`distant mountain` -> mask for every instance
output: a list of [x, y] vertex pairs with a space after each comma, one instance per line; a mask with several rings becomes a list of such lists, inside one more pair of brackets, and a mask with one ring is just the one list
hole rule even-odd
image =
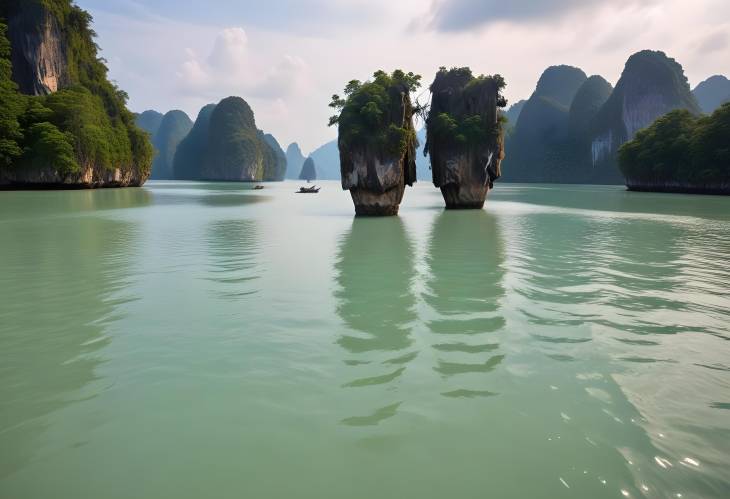
[[613, 86], [599, 75], [593, 75], [585, 81], [576, 94], [571, 104], [569, 111], [569, 124], [571, 132], [574, 136], [588, 135], [588, 132], [597, 114], [609, 98], [613, 90]]
[[139, 114], [135, 114], [135, 121], [136, 125], [149, 133], [151, 137], [154, 137], [160, 126], [163, 119], [163, 115], [156, 111], [150, 109]]
[[317, 167], [318, 179], [323, 180], [340, 180], [340, 168], [339, 151], [336, 139], [326, 143], [313, 151], [310, 155]]
[[192, 129], [193, 124], [189, 117], [182, 111], [178, 110], [174, 110], [165, 114], [160, 125], [158, 130], [153, 139], [153, 144], [157, 152], [152, 167], [150, 179], [173, 179], [173, 165], [175, 153], [179, 144]]
[[693, 114], [700, 114], [701, 110], [690, 88], [682, 67], [678, 62], [659, 51], [644, 50], [633, 55], [629, 58], [614, 91], [595, 117], [591, 132], [592, 140], [592, 167], [597, 170], [597, 182], [623, 183], [624, 179], [617, 167], [617, 152], [620, 146], [633, 138], [638, 131], [650, 125], [658, 118], [675, 109], [686, 109]]
[[586, 77], [581, 70], [567, 66], [551, 67], [542, 75], [535, 91], [520, 112], [515, 129], [506, 137], [506, 158], [502, 165], [503, 181], [614, 184], [625, 183], [617, 165], [617, 153], [620, 146], [633, 138], [638, 131], [650, 125], [659, 117], [675, 109], [685, 109], [696, 115], [700, 113], [700, 107], [691, 92], [681, 65], [661, 52], [646, 50], [633, 55], [628, 59], [621, 77], [614, 90], [606, 80], [599, 76]]
[[261, 137], [268, 148], [264, 147], [264, 170], [263, 181], [280, 181], [284, 180], [287, 169], [287, 159], [285, 154], [277, 140], [270, 134], [260, 132]]
[[508, 131], [514, 129], [519, 117], [522, 110], [527, 101], [523, 99], [511, 105], [504, 113], [507, 119], [507, 127]]
[[208, 127], [206, 151], [199, 178], [203, 180], [246, 181], [282, 180], [286, 170], [286, 158], [278, 143], [273, 137], [257, 129], [253, 110], [244, 99], [233, 96], [224, 99], [214, 107], [210, 115]]
[[550, 67], [542, 74], [532, 95], [522, 107], [514, 129], [506, 138], [506, 157], [502, 165], [503, 180], [518, 182], [561, 182], [567, 176], [565, 170], [576, 161], [575, 154], [576, 147], [572, 142], [569, 128], [570, 106], [579, 90], [588, 79], [585, 73], [578, 68], [563, 65]]
[[725, 102], [730, 102], [730, 81], [725, 76], [719, 75], [715, 75], [702, 82], [692, 91], [697, 100], [702, 110], [705, 114], [710, 114], [717, 109]]
[[310, 156], [304, 162], [301, 169], [300, 173], [298, 177], [299, 180], [305, 180], [309, 181], [317, 179], [316, 167], [314, 162]]
[[210, 122], [211, 117], [216, 106], [215, 104], [209, 104], [201, 109], [191, 131], [180, 143], [177, 148], [173, 164], [173, 175], [175, 179], [190, 180], [198, 180], [202, 178], [202, 172], [208, 151], [208, 141]]
[[305, 159], [299, 146], [297, 143], [293, 143], [288, 146], [286, 152], [287, 166], [286, 179], [298, 179]]

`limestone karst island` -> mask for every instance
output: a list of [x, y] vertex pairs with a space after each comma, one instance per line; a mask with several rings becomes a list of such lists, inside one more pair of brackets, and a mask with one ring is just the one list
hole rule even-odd
[[401, 499], [492, 498], [507, 499], [730, 498], [730, 3], [718, 0], [666, 1], [322, 0], [228, 1], [144, 0], [1, 0], [0, 5], [0, 499], [397, 498]]

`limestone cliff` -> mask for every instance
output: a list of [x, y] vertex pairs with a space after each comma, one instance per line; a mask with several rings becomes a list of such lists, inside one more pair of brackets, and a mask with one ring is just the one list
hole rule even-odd
[[157, 152], [152, 167], [150, 179], [161, 180], [169, 180], [174, 178], [173, 167], [174, 158], [179, 144], [188, 134], [191, 131], [193, 124], [187, 114], [179, 110], [174, 110], [165, 114], [157, 132], [153, 138], [153, 144]]
[[355, 80], [346, 87], [347, 100], [334, 95], [332, 107], [341, 109], [340, 114], [332, 118], [331, 124], [338, 123], [338, 145], [340, 156], [341, 182], [343, 190], [349, 190], [354, 203], [357, 215], [374, 216], [397, 215], [406, 185], [412, 185], [416, 180], [416, 135], [413, 123], [414, 108], [410, 95], [419, 85], [420, 76], [396, 70], [390, 75], [381, 71], [375, 72], [373, 80], [363, 83]]
[[72, 83], [67, 62], [67, 38], [63, 32], [58, 17], [41, 2], [28, 1], [20, 3], [11, 10], [8, 20], [8, 34], [12, 47], [12, 55], [13, 79], [18, 85], [21, 93], [29, 95], [47, 95], [67, 86]]
[[287, 147], [286, 154], [287, 166], [286, 179], [298, 179], [305, 160], [299, 145], [296, 143], [292, 143]]
[[263, 181], [283, 181], [287, 170], [287, 158], [279, 143], [273, 135], [261, 132], [261, 138], [264, 143], [264, 168]]
[[433, 184], [440, 188], [447, 208], [481, 208], [494, 181], [501, 177], [501, 163], [504, 157], [504, 133], [497, 109], [506, 106], [506, 101], [500, 93], [506, 84], [500, 75], [475, 77], [469, 68], [455, 68], [448, 70], [441, 68], [430, 88], [432, 99], [427, 121], [427, 141], [424, 153], [430, 154]]
[[632, 55], [628, 60], [614, 91], [596, 116], [591, 132], [592, 140], [591, 146], [593, 167], [603, 169], [606, 175], [621, 179], [617, 166], [617, 151], [621, 145], [634, 138], [638, 131], [650, 125], [658, 118], [675, 109], [685, 109], [694, 114], [700, 114], [701, 110], [695, 98], [690, 91], [689, 85], [681, 65], [662, 52], [646, 50]]
[[213, 112], [216, 106], [215, 104], [208, 104], [200, 110], [192, 129], [188, 134], [179, 144], [175, 152], [173, 163], [173, 178], [183, 180], [198, 180], [202, 179], [202, 174], [203, 166], [208, 155], [208, 148], [210, 121]]
[[266, 180], [283, 180], [286, 169], [286, 158], [277, 141], [271, 136], [257, 129], [253, 110], [244, 99], [233, 96], [224, 99], [216, 105], [210, 116], [207, 147], [200, 178], [206, 180], [245, 181], [250, 182]]
[[571, 106], [576, 96], [588, 81], [586, 74], [579, 68], [566, 65], [548, 67], [542, 74], [533, 93], [523, 106], [517, 120], [506, 141], [510, 153], [504, 162], [505, 175], [503, 180], [517, 182], [568, 182], [573, 173], [569, 172], [576, 161], [573, 153], [576, 147], [571, 143], [569, 126]]
[[149, 175], [153, 152], [148, 134], [135, 125], [135, 116], [126, 108], [126, 94], [109, 81], [103, 59], [99, 58], [91, 23], [91, 16], [68, 0], [6, 0], [0, 4], [0, 103], [2, 117], [0, 127], [0, 185], [4, 188], [75, 188], [137, 186], [143, 184]]

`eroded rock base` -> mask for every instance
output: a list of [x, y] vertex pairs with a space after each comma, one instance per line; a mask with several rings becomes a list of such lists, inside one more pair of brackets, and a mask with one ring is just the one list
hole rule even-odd
[[403, 196], [404, 190], [404, 186], [399, 186], [383, 193], [379, 193], [361, 189], [351, 189], [350, 192], [354, 203], [357, 216], [394, 216], [398, 214], [399, 206]]
[[446, 205], [446, 209], [482, 209], [489, 190], [488, 186], [477, 185], [471, 186], [466, 186], [454, 184], [448, 184], [440, 188]]

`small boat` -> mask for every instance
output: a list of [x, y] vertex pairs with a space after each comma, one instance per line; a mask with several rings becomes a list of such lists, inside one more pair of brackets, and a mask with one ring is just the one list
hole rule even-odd
[[300, 187], [298, 192], [296, 193], [318, 193], [321, 189], [315, 185], [316, 186], [308, 187]]
[[264, 189], [264, 186], [262, 185], [256, 185], [252, 188], [255, 190], [260, 190]]

